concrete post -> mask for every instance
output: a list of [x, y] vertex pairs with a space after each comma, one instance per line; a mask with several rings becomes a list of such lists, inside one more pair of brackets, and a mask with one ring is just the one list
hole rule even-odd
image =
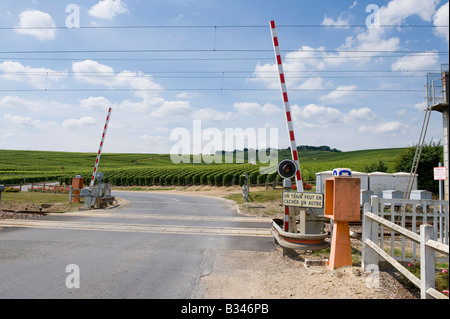
[[426, 242], [430, 239], [434, 239], [434, 234], [433, 229], [431, 225], [426, 224], [420, 226], [420, 249], [421, 285], [420, 289], [421, 293], [421, 299], [428, 299], [433, 298], [425, 292], [431, 287], [434, 288], [435, 286], [435, 267], [434, 250], [426, 245]]
[[365, 244], [366, 239], [370, 240], [376, 243], [378, 240], [378, 229], [377, 224], [365, 216], [365, 212], [372, 212], [372, 209], [370, 203], [364, 203], [362, 226], [363, 231], [362, 234], [362, 257], [361, 264], [363, 271], [368, 271], [370, 265], [378, 265], [378, 253], [372, 249], [372, 248]]

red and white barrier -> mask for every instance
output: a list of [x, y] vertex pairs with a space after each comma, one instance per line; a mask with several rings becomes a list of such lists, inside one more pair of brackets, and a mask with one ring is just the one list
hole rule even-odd
[[303, 192], [303, 184], [299, 161], [297, 148], [293, 126], [289, 102], [286, 85], [284, 71], [280, 51], [279, 47], [279, 43], [276, 28], [274, 20], [270, 21], [270, 25], [273, 41], [274, 50], [279, 73], [280, 82], [283, 102], [286, 115], [287, 128], [288, 130], [290, 141], [292, 160], [296, 163], [298, 168], [296, 176], [296, 186], [298, 192]]
[[[284, 69], [283, 67], [279, 45], [278, 37], [276, 29], [275, 23], [272, 19], [270, 25], [276, 61], [278, 67], [282, 98], [285, 110], [287, 127], [290, 140], [290, 143], [292, 159], [296, 164], [298, 169], [296, 175], [296, 186], [298, 192], [303, 192], [303, 184], [301, 172], [299, 162], [298, 153], [296, 144], [294, 131], [292, 123], [292, 119], [286, 85]], [[285, 208], [284, 223], [284, 231], [288, 232], [292, 231], [296, 232], [290, 226], [290, 208], [286, 206]]]
[[91, 189], [94, 187], [95, 181], [96, 176], [100, 159], [103, 147], [106, 134], [108, 127], [111, 114], [112, 110], [112, 108], [109, 108], [103, 133], [101, 140], [101, 141], [95, 165], [90, 184], [89, 188]]

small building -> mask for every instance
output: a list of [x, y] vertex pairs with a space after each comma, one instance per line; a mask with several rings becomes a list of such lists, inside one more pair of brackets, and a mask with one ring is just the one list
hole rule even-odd
[[373, 191], [376, 196], [382, 197], [382, 192], [385, 190], [390, 190], [394, 188], [392, 188], [393, 180], [393, 175], [388, 173], [380, 172], [373, 172], [368, 174], [369, 176], [369, 190]]
[[[400, 191], [404, 193], [406, 192], [406, 187], [409, 179], [410, 173], [403, 172], [393, 173], [392, 185], [392, 189]], [[416, 175], [413, 184], [412, 189], [415, 190], [417, 189], [417, 173]]]

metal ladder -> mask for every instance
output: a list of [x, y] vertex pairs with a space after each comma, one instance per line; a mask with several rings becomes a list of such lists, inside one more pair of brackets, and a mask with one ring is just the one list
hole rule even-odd
[[426, 107], [424, 118], [420, 135], [419, 141], [417, 145], [416, 150], [411, 169], [406, 189], [404, 195], [404, 199], [409, 199], [417, 172], [422, 151], [428, 125], [430, 117], [431, 111], [431, 107], [429, 107], [427, 102], [427, 109]]

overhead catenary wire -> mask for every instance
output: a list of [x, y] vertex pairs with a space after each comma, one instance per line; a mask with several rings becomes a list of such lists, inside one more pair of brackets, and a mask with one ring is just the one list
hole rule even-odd
[[[93, 60], [118, 61], [221, 61], [263, 61], [272, 59], [260, 53], [273, 53], [273, 49], [265, 48], [216, 49], [217, 28], [267, 28], [267, 25], [224, 25], [168, 26], [154, 25], [124, 26], [81, 26], [80, 29], [173, 29], [212, 28], [214, 32], [214, 46], [203, 49], [176, 48], [170, 49], [105, 49], [97, 50], [93, 49], [43, 50], [22, 50], [0, 51], [1, 55], [8, 55], [9, 60], [64, 61], [85, 61], [79, 55], [83, 54], [102, 55], [98, 57], [88, 57]], [[85, 78], [132, 77], [140, 78], [145, 77], [157, 78], [216, 79], [267, 79], [276, 78], [275, 72], [253, 70], [249, 71], [230, 70], [206, 71], [157, 71], [135, 72], [131, 71], [106, 73], [102, 72], [95, 72], [87, 73], [79, 72], [57, 71], [12, 73], [0, 71], [0, 76], [21, 76], [64, 77], [72, 77], [81, 76]], [[426, 56], [430, 54], [442, 56], [448, 55], [449, 51], [397, 50], [349, 50], [299, 49], [282, 49], [280, 52], [299, 53], [314, 53], [318, 56], [307, 57], [297, 56], [287, 56], [283, 59], [290, 61], [340, 59], [368, 59], [376, 57], [385, 58], [400, 58], [406, 54], [410, 56]], [[53, 92], [86, 92], [95, 91], [99, 92], [122, 91], [185, 91], [190, 90], [257, 91], [266, 91], [271, 89], [246, 87], [244, 88], [224, 87], [223, 83], [219, 88], [199, 87], [174, 87], [161, 89], [145, 88], [75, 88], [15, 89], [1, 88], [0, 92], [36, 92], [40, 91]], [[411, 72], [421, 72], [417, 70], [398, 70], [408, 74], [386, 76], [376, 72], [385, 72], [380, 70], [338, 70], [334, 71], [326, 70], [302, 70], [301, 73], [317, 73], [324, 79], [405, 78], [419, 78], [423, 75], [415, 75]], [[322, 25], [298, 25], [297, 24], [276, 26], [280, 28], [327, 28], [344, 27], [348, 28], [367, 27], [363, 25], [334, 26]], [[352, 89], [348, 91], [356, 92], [421, 92], [421, 90], [409, 88], [403, 89]], [[66, 29], [66, 26], [20, 27], [6, 27], [0, 27], [0, 30], [45, 29]], [[416, 27], [420, 28], [437, 26], [431, 25], [385, 25], [380, 28]], [[131, 54], [152, 54], [169, 53], [165, 58], [148, 56], [143, 57], [127, 56]], [[312, 77], [292, 75], [297, 71], [286, 71], [286, 78], [299, 79], [306, 79]], [[291, 91], [318, 91], [325, 92], [336, 91], [336, 89], [306, 89], [292, 88]], [[325, 72], [337, 72], [334, 74], [344, 74], [348, 71], [349, 75], [321, 76]], [[257, 53], [258, 56], [245, 56], [244, 53]], [[360, 75], [356, 72], [369, 72], [369, 75]], [[111, 56], [109, 54], [122, 54], [126, 56]], [[198, 54], [194, 57], [190, 57], [188, 53]], [[215, 55], [213, 57], [207, 56], [208, 52]], [[65, 58], [64, 54], [73, 55]], [[183, 53], [183, 57], [175, 56]], [[224, 56], [229, 53], [234, 56]], [[386, 72], [395, 72], [392, 70], [386, 70]], [[203, 57], [200, 53], [204, 53]]]
[[[190, 58], [186, 57], [174, 58], [137, 58], [133, 57], [127, 58], [110, 58], [96, 57], [95, 60], [116, 61], [251, 61], [272, 60], [268, 57], [230, 57], [212, 58], [194, 57]], [[320, 60], [347, 59], [364, 59], [373, 58], [373, 55], [353, 55], [349, 56], [325, 56], [303, 57], [286, 57], [283, 59], [288, 61], [292, 60], [315, 60], [322, 59]], [[49, 58], [41, 57], [0, 57], [0, 60], [16, 60], [39, 61], [81, 61], [88, 60], [91, 58], [70, 58], [48, 57]], [[399, 58], [404, 57], [404, 55], [376, 55], [377, 58]], [[409, 56], [427, 56], [435, 52], [429, 52], [413, 53]], [[448, 55], [449, 53], [442, 52], [441, 55]], [[322, 51], [316, 51], [319, 53]]]
[[[77, 53], [184, 53], [213, 52], [217, 53], [222, 52], [242, 53], [243, 52], [271, 52], [271, 49], [252, 49], [248, 48], [238, 49], [222, 49], [207, 48], [203, 49], [102, 49], [95, 50], [91, 49], [89, 50], [85, 49], [73, 50], [40, 50], [0, 51], [0, 54], [54, 54]], [[431, 54], [429, 53], [449, 55], [449, 51], [434, 51], [412, 50], [347, 50], [305, 49], [292, 48], [288, 49], [280, 50], [280, 52], [321, 53], [392, 53], [415, 54]]]
[[[279, 91], [275, 89], [265, 88], [228, 88], [224, 87], [208, 88], [191, 88], [181, 87], [179, 88], [108, 88], [99, 88], [61, 89], [52, 89], [48, 88], [36, 89], [0, 89], [0, 92], [119, 92], [142, 91], [153, 91], [157, 92], [172, 91]], [[297, 89], [289, 89], [294, 92], [383, 92], [402, 93], [400, 92], [409, 93], [423, 93], [423, 89], [419, 90], [420, 89]]]
[[[29, 26], [25, 27], [21, 26], [4, 26], [0, 27], [0, 30], [61, 30], [68, 29], [66, 30], [81, 29], [124, 29], [183, 29], [206, 28], [210, 29], [225, 28], [231, 29], [232, 28], [267, 28], [263, 25], [115, 25], [110, 26], [100, 25], [94, 26], [80, 26], [76, 28], [69, 28], [66, 26]], [[343, 29], [356, 28], [366, 28], [367, 24], [344, 24], [340, 25], [334, 24], [288, 24], [286, 25], [280, 25], [276, 28], [337, 28]], [[409, 25], [405, 24], [394, 24], [392, 25], [377, 25], [377, 28], [448, 28], [450, 25], [425, 25], [413, 24]]]
[[[262, 75], [255, 76], [259, 73], [253, 73], [254, 76], [250, 77], [247, 73], [242, 72], [242, 75], [235, 75], [239, 73], [225, 71], [209, 72], [202, 75], [198, 75], [204, 72], [187, 72], [181, 73], [173, 72], [166, 75], [153, 75], [156, 73], [148, 72], [144, 72], [140, 71], [138, 75], [134, 72], [130, 72], [126, 74], [114, 72], [74, 72], [54, 71], [52, 72], [4, 72], [0, 74], [11, 76], [36, 76], [43, 77], [41, 76], [58, 77], [81, 77], [107, 78], [119, 76], [122, 78], [140, 78], [150, 76], [157, 78], [199, 78], [211, 79], [216, 78], [239, 79], [273, 79], [279, 77], [275, 75], [272, 76], [268, 75], [260, 76]], [[363, 75], [331, 76], [319, 76], [324, 79], [340, 79], [371, 78], [422, 78], [425, 76], [417, 75], [407, 75]], [[298, 79], [308, 79], [312, 76], [297, 76], [289, 75], [285, 78]], [[299, 73], [302, 71], [294, 71], [291, 73]], [[164, 71], [159, 74], [166, 74]]]

